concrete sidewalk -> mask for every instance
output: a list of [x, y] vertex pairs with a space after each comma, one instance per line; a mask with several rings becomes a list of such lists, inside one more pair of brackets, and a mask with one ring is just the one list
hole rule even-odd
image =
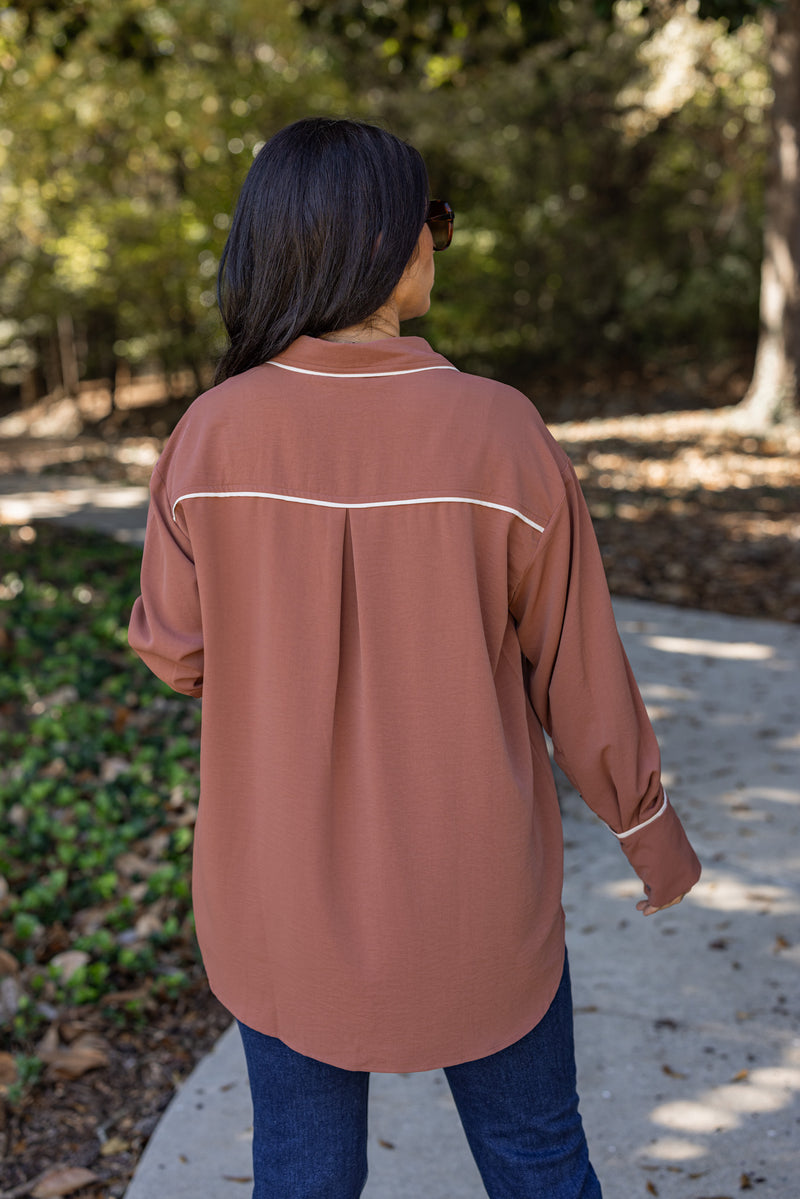
[[140, 544], [144, 541], [149, 495], [149, 487], [115, 483], [103, 483], [90, 476], [47, 474], [37, 475], [8, 473], [0, 477], [0, 524], [13, 524], [40, 519], [75, 527], [98, 530], [121, 541]]
[[[615, 605], [621, 632], [662, 746], [667, 785], [705, 867], [702, 881], [679, 907], [646, 920], [634, 910], [641, 890], [615, 840], [571, 790], [563, 788], [566, 881], [564, 894], [574, 995], [580, 1095], [593, 1160], [608, 1199], [728, 1199], [750, 1189], [761, 1199], [789, 1199], [800, 1192], [800, 682], [800, 628], [620, 599]], [[242, 1199], [250, 1194], [250, 1102], [238, 1034], [232, 1028], [184, 1084], [161, 1119], [126, 1193], [126, 1199]], [[412, 1075], [374, 1075], [371, 1082], [370, 1173], [364, 1199], [480, 1199], [484, 1194], [441, 1072]], [[7, 479], [0, 490], [0, 519], [46, 517], [108, 530], [126, 540], [142, 540], [147, 494], [68, 479], [22, 487]]]

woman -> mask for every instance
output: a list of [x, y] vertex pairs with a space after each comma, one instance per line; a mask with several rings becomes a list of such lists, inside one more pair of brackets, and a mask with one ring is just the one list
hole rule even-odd
[[428, 311], [436, 251], [448, 246], [454, 217], [446, 204], [429, 200], [425, 168], [418, 152], [383, 130], [346, 120], [309, 119], [282, 130], [259, 151], [241, 193], [221, 267], [221, 308], [230, 339], [213, 388], [194, 402], [172, 435], [153, 476], [140, 596], [131, 615], [130, 643], [152, 670], [179, 692], [203, 697], [201, 794], [192, 882], [198, 935], [211, 987], [240, 1023], [253, 1094], [255, 1197], [352, 1199], [366, 1179], [366, 1107], [369, 1071], [408, 1072], [444, 1067], [489, 1196], [594, 1199], [600, 1195], [578, 1114], [563, 922], [561, 823], [544, 733], [552, 735], [557, 760], [591, 807], [615, 833], [646, 888], [639, 909], [647, 915], [679, 900], [699, 877], [699, 865], [661, 785], [658, 748], [616, 631], [599, 553], [575, 474], [527, 398], [498, 382], [462, 374], [421, 339], [399, 337], [400, 322]]

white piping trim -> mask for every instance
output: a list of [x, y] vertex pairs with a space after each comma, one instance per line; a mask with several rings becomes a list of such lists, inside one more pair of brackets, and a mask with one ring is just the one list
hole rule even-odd
[[631, 829], [621, 833], [613, 833], [620, 841], [638, 832], [652, 823], [664, 814], [668, 805], [668, 798], [666, 792], [664, 794], [664, 801], [660, 809], [651, 817], [642, 823]]
[[464, 497], [426, 497], [411, 499], [356, 503], [335, 502], [281, 494], [256, 491], [241, 491], [219, 492], [203, 491], [179, 496], [172, 505], [172, 519], [176, 520], [175, 511], [178, 505], [185, 500], [193, 498], [222, 498], [241, 497], [264, 498], [315, 506], [338, 509], [362, 509], [407, 506], [421, 504], [446, 503], [463, 503], [503, 511], [519, 518], [526, 524], [539, 532], [544, 532], [544, 528], [517, 510], [501, 504]]
[[371, 378], [410, 374], [433, 370], [458, 370], [454, 365], [435, 365], [396, 371], [356, 373], [336, 372], [325, 372], [301, 368], [272, 360], [268, 360], [267, 364], [300, 374], [346, 379], [351, 378]]

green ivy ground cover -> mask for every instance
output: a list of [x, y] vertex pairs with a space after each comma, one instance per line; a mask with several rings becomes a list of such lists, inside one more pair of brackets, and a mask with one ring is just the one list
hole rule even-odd
[[137, 592], [141, 551], [96, 535], [44, 524], [23, 529], [0, 528], [0, 972], [9, 980], [0, 1005], [0, 1037], [3, 1049], [25, 1059], [33, 1055], [38, 1038], [66, 1005], [106, 1005], [125, 1020], [154, 995], [172, 995], [198, 974], [198, 958], [190, 911], [190, 856], [197, 796], [199, 703], [174, 694], [152, 676], [127, 647], [127, 621]]

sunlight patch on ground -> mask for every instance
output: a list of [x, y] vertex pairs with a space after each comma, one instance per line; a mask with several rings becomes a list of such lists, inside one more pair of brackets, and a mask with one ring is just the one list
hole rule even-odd
[[640, 687], [641, 694], [646, 700], [687, 702], [697, 698], [697, 692], [683, 687], [653, 682], [645, 682]]
[[645, 644], [654, 649], [664, 652], [710, 657], [729, 660], [755, 661], [771, 659], [775, 654], [774, 647], [748, 642], [720, 642], [704, 639], [676, 637], [660, 635], [644, 637]]
[[655, 1123], [677, 1132], [704, 1134], [734, 1129], [741, 1123], [739, 1114], [727, 1110], [723, 1107], [714, 1105], [708, 1097], [700, 1100], [676, 1100], [660, 1105], [651, 1114], [651, 1120]]
[[791, 1104], [800, 1090], [800, 1047], [794, 1046], [786, 1052], [786, 1065], [746, 1071], [728, 1083], [708, 1089], [695, 1099], [670, 1101], [655, 1108], [650, 1116], [653, 1122], [677, 1132], [700, 1134], [733, 1129], [741, 1125], [744, 1117], [779, 1112]]
[[608, 882], [593, 889], [608, 898], [619, 899], [627, 899], [634, 898], [638, 899], [642, 897], [642, 885], [635, 879], [623, 878]]
[[687, 1140], [666, 1137], [658, 1140], [638, 1152], [637, 1156], [651, 1158], [656, 1158], [666, 1162], [677, 1162], [694, 1160], [705, 1155], [707, 1151], [705, 1147]]
[[141, 438], [136, 441], [131, 441], [113, 449], [113, 455], [119, 463], [146, 466], [153, 466], [158, 459], [160, 451], [159, 442], [154, 438]]
[[737, 792], [737, 800], [751, 802], [761, 802], [765, 801], [773, 803], [793, 805], [800, 804], [800, 790], [792, 788], [779, 788], [764, 786], [752, 786], [743, 788]]
[[755, 1085], [750, 1079], [745, 1083], [734, 1083], [714, 1089], [714, 1101], [730, 1112], [744, 1114], [775, 1112], [781, 1110], [791, 1098], [791, 1089], [787, 1090]]
[[148, 487], [137, 487], [109, 485], [98, 485], [90, 487], [65, 487], [50, 491], [31, 491], [7, 497], [0, 497], [0, 523], [12, 524], [25, 523], [31, 520], [57, 517], [89, 507], [118, 510], [132, 508], [147, 504], [149, 497]]
[[[789, 915], [800, 912], [800, 898], [791, 888], [739, 879], [733, 875], [715, 873], [706, 868], [703, 876], [682, 902], [688, 905], [696, 905], [704, 909], [723, 912], [751, 912], [766, 911], [772, 915]], [[601, 885], [595, 889], [606, 897], [616, 899], [638, 898], [642, 887], [635, 879], [621, 878]]]
[[766, 907], [772, 915], [783, 915], [800, 912], [800, 899], [790, 888], [767, 884], [754, 884], [746, 880], [741, 880], [733, 875], [711, 874], [708, 870], [692, 890], [687, 900], [706, 909], [729, 912], [752, 911]]
[[645, 702], [646, 708], [651, 721], [672, 719], [676, 714], [676, 706], [682, 703], [690, 702], [697, 697], [693, 692], [685, 688], [654, 683], [640, 685], [640, 691]]

